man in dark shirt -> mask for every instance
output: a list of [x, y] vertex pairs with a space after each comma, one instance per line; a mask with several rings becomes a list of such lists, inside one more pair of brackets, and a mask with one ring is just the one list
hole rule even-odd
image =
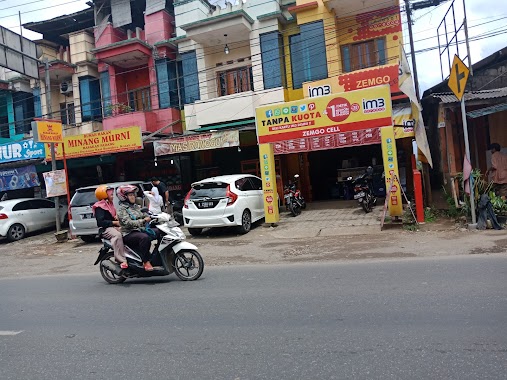
[[162, 211], [170, 211], [169, 208], [169, 192], [166, 185], [162, 182], [156, 177], [152, 177], [151, 180], [152, 185], [157, 187], [159, 193], [162, 197], [163, 201]]

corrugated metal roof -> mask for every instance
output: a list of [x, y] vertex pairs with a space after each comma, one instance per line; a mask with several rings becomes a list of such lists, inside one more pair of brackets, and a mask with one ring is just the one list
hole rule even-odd
[[[507, 97], [507, 87], [503, 87], [505, 88], [493, 89], [492, 90], [474, 91], [465, 93], [465, 101], [478, 100], [484, 100], [505, 97]], [[458, 103], [459, 101], [453, 93], [436, 93], [431, 95], [432, 97], [440, 99], [442, 103]]]
[[507, 103], [502, 103], [491, 106], [468, 112], [467, 111], [467, 116], [470, 118], [475, 118], [488, 115], [490, 114], [507, 110]]

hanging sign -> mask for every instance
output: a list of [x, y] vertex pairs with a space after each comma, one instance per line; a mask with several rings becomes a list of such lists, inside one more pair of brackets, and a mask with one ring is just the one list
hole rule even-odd
[[361, 90], [278, 104], [260, 107], [256, 108], [256, 123], [258, 140], [259, 144], [270, 143], [303, 138], [337, 134], [346, 132], [363, 130], [392, 125], [392, 115], [391, 96], [389, 86], [385, 85]]
[[65, 170], [57, 170], [43, 173], [44, 181], [45, 181], [47, 197], [55, 197], [67, 194], [67, 182]]
[[29, 165], [29, 166], [4, 170], [0, 171], [0, 191], [14, 190], [35, 187], [40, 186], [40, 182], [38, 178], [36, 170], [34, 165]]
[[29, 140], [24, 140], [0, 145], [0, 163], [12, 162], [17, 161], [33, 159], [43, 159], [45, 156], [45, 149], [44, 144], [34, 142], [32, 138]]
[[[87, 134], [66, 136], [64, 140], [65, 148], [65, 155], [67, 159], [72, 158], [92, 156], [106, 154], [137, 150], [143, 148], [140, 128], [136, 126], [103, 131]], [[61, 144], [55, 144], [56, 150], [56, 159], [63, 159], [63, 152]], [[50, 150], [49, 145], [46, 150], [46, 160], [51, 160]]]
[[63, 142], [63, 133], [62, 124], [60, 121], [52, 120], [38, 120], [31, 123], [34, 137], [34, 141], [38, 142], [49, 143]]
[[192, 135], [162, 140], [154, 142], [154, 150], [155, 156], [158, 156], [172, 154], [202, 150], [215, 149], [238, 146], [240, 145], [238, 130], [231, 130], [227, 131], [223, 131]]

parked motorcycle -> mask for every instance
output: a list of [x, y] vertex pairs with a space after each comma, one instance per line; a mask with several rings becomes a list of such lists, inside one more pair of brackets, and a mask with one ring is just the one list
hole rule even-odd
[[[366, 172], [356, 178], [352, 183], [354, 187], [354, 199], [356, 199], [366, 213], [371, 212], [373, 208], [376, 204], [377, 200], [373, 192], [372, 180], [371, 177], [373, 173], [373, 167], [367, 167]], [[352, 176], [347, 179], [352, 179]]]
[[189, 281], [196, 280], [202, 275], [204, 267], [204, 262], [195, 245], [185, 241], [185, 236], [181, 229], [177, 226], [177, 222], [167, 213], [163, 213], [156, 215], [152, 215], [153, 220], [149, 223], [152, 226], [156, 225], [160, 232], [160, 236], [152, 253], [150, 261], [154, 267], [154, 271], [146, 271], [143, 266], [143, 262], [139, 254], [125, 244], [128, 269], [121, 269], [119, 264], [115, 261], [111, 244], [107, 239], [102, 238], [103, 246], [100, 250], [98, 257], [94, 264], [95, 265], [99, 264], [100, 273], [105, 281], [111, 284], [117, 284], [122, 283], [128, 278], [133, 278], [159, 276], [166, 276], [174, 272], [178, 278], [184, 281]]
[[286, 209], [291, 212], [292, 215], [295, 216], [299, 215], [301, 212], [301, 210], [306, 208], [306, 203], [302, 195], [300, 190], [296, 188], [296, 183], [300, 175], [296, 174], [293, 181], [289, 182], [289, 184], [284, 187], [284, 198]]

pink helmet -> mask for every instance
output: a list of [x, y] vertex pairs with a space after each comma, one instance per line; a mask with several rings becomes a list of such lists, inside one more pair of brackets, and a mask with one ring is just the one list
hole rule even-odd
[[137, 186], [133, 185], [122, 185], [117, 188], [116, 193], [119, 200], [123, 202], [127, 201], [127, 195], [130, 193], [137, 193], [138, 189]]

